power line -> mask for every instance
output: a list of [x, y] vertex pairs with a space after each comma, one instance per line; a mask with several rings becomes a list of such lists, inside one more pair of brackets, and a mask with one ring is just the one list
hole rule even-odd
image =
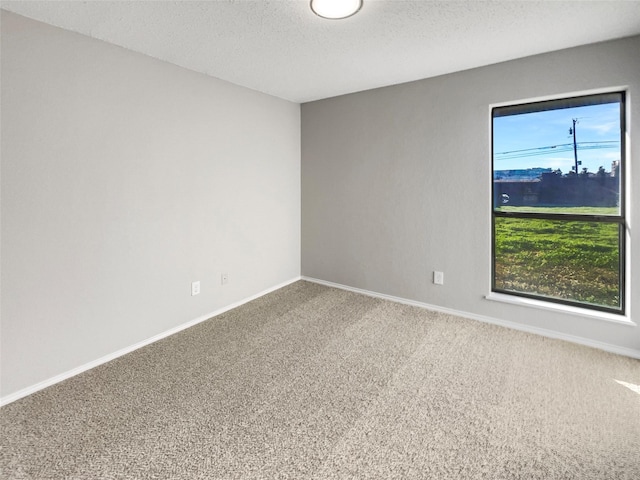
[[529, 148], [525, 149], [515, 150], [508, 151], [495, 153], [495, 155], [508, 154], [520, 152], [532, 151], [536, 150], [551, 149], [559, 147], [568, 146], [573, 145], [570, 143], [565, 143], [567, 144], [562, 144], [549, 146], [539, 147]]
[[[574, 151], [574, 147], [573, 143], [568, 143], [549, 146], [524, 149], [501, 152], [494, 153], [494, 160], [497, 161], [537, 156]], [[576, 150], [589, 150], [615, 148], [616, 146], [610, 144], [619, 144], [619, 141], [602, 141], [598, 142], [576, 142]]]
[[[495, 153], [495, 155], [506, 154], [529, 151], [553, 148], [567, 146], [572, 146], [572, 143], [567, 143], [565, 144], [561, 144], [548, 146], [528, 148], [524, 149], [515, 150], [500, 152]], [[608, 141], [592, 141], [578, 142], [578, 145], [592, 144], [613, 143], [620, 143], [620, 140], [612, 140]]]

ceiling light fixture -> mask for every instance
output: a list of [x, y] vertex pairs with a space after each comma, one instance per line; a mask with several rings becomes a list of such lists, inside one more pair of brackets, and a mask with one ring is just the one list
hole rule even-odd
[[363, 0], [310, 0], [310, 7], [315, 14], [323, 18], [330, 19], [342, 19], [352, 16], [360, 10], [363, 4]]

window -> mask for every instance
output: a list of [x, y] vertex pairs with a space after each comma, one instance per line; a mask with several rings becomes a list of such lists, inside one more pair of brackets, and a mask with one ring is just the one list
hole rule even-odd
[[516, 105], [496, 107], [492, 111], [492, 169], [493, 189], [492, 212], [492, 277], [492, 291], [617, 313], [624, 314], [625, 246], [625, 204], [624, 185], [625, 163], [624, 93], [619, 92]]

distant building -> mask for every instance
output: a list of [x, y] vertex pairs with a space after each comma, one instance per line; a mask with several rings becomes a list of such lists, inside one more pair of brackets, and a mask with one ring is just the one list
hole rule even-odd
[[544, 173], [550, 173], [554, 170], [550, 168], [541, 168], [537, 168], [504, 170], [498, 170], [494, 171], [494, 180], [528, 181], [539, 180]]
[[619, 176], [620, 166], [620, 162], [617, 160], [613, 161], [612, 160], [611, 169], [611, 176], [613, 177], [617, 177]]

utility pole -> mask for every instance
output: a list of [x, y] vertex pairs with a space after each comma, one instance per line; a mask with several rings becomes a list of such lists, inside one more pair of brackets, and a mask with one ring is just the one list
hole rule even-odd
[[573, 117], [572, 122], [573, 120], [573, 126], [574, 127], [570, 128], [569, 133], [573, 135], [573, 142], [574, 154], [575, 168], [576, 177], [577, 179], [578, 171], [578, 166], [579, 164], [577, 154], [576, 132], [576, 124], [578, 123], [578, 119]]

